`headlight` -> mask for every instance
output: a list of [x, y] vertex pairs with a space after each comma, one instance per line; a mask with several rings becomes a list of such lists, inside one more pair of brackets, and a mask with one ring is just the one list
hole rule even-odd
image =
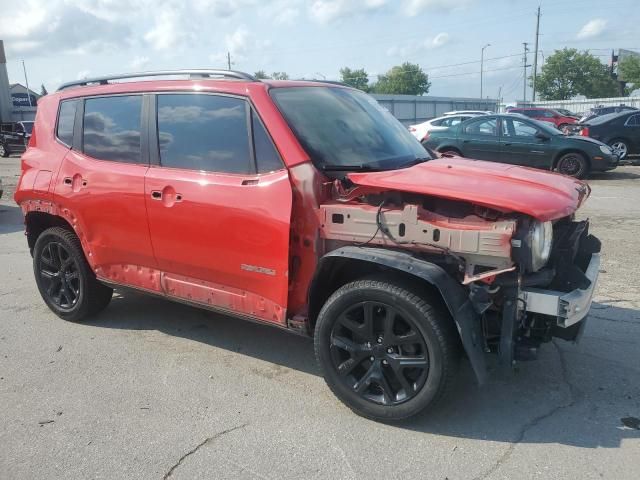
[[609, 155], [613, 153], [612, 150], [609, 146], [603, 145], [599, 147], [602, 153], [606, 154], [610, 154]]
[[532, 270], [537, 271], [544, 267], [548, 260], [551, 252], [553, 233], [553, 227], [552, 222], [545, 222], [543, 223], [537, 222], [531, 225], [530, 234], [531, 262]]

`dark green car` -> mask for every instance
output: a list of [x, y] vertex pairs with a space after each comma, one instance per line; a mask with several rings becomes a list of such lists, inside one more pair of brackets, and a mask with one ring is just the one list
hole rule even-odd
[[501, 115], [486, 115], [472, 118], [450, 128], [431, 130], [426, 138], [422, 142], [424, 146], [442, 153], [447, 153], [470, 158], [526, 166], [548, 170], [555, 170], [564, 174], [583, 179], [590, 171], [605, 171], [615, 169], [618, 163], [618, 158], [606, 144], [587, 137], [565, 135], [551, 125], [533, 120], [518, 114], [503, 114]]

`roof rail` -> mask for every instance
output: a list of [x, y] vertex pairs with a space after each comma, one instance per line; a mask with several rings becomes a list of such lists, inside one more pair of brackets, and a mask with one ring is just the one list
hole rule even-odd
[[204, 78], [219, 77], [250, 81], [258, 81], [255, 77], [243, 72], [229, 70], [209, 69], [197, 69], [195, 70], [176, 70], [154, 71], [102, 76], [102, 77], [87, 78], [70, 82], [64, 83], [58, 88], [58, 91], [76, 86], [84, 86], [92, 84], [106, 85], [110, 81], [115, 80], [147, 77], [168, 76], [183, 76], [187, 75], [191, 78]]

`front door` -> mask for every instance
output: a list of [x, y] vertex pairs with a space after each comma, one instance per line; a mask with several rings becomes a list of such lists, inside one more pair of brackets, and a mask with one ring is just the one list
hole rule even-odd
[[461, 126], [459, 136], [459, 143], [464, 157], [475, 159], [494, 161], [500, 161], [500, 154], [501, 148], [498, 135], [498, 119], [495, 117], [482, 117], [476, 120], [472, 120], [467, 122]]
[[[134, 274], [141, 267], [155, 268], [155, 263], [148, 229], [144, 193], [144, 178], [149, 165], [143, 160], [141, 131], [143, 97], [139, 95], [91, 97], [85, 100], [63, 102], [57, 135], [58, 141], [66, 144], [73, 143], [73, 148], [67, 152], [56, 179], [54, 188], [55, 200], [70, 221], [77, 222], [78, 230], [87, 258], [99, 277], [138, 286], [140, 275]], [[72, 114], [75, 125], [72, 136], [69, 119]]]
[[147, 174], [145, 185], [146, 202], [153, 247], [159, 268], [163, 271], [162, 285], [167, 295], [277, 323], [285, 323], [288, 276], [289, 230], [292, 196], [288, 174], [262, 124], [245, 99], [232, 96], [176, 93], [156, 95], [156, 104], [157, 136], [154, 147], [156, 161]]
[[549, 138], [542, 138], [538, 135], [543, 132], [530, 121], [508, 118], [502, 118], [501, 153], [501, 162], [540, 168], [550, 168], [552, 157]]

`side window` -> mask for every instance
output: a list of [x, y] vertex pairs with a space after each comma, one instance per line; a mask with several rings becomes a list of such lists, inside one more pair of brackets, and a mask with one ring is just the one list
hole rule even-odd
[[252, 109], [252, 120], [253, 140], [258, 173], [265, 173], [283, 169], [283, 164], [277, 151], [272, 141], [256, 113]]
[[532, 118], [534, 118], [537, 116], [537, 112], [536, 111], [526, 110], [522, 112], [525, 116]]
[[97, 159], [129, 163], [141, 163], [141, 122], [142, 96], [138, 95], [130, 96], [117, 96], [85, 99], [83, 130], [83, 153]]
[[67, 146], [72, 146], [73, 142], [73, 135], [76, 110], [79, 100], [67, 100], [61, 102], [59, 111], [57, 128], [56, 133], [58, 139]]
[[554, 116], [553, 112], [546, 110], [543, 112], [543, 116], [546, 118], [554, 118]]
[[455, 126], [461, 123], [461, 122], [465, 120], [465, 118], [461, 117], [455, 117], [451, 119], [448, 126]]
[[640, 114], [636, 114], [631, 116], [626, 120], [625, 126], [640, 126]]
[[157, 94], [158, 132], [161, 165], [167, 167], [215, 172], [246, 174], [253, 171], [247, 121], [247, 105], [245, 101], [237, 98], [200, 94]]
[[446, 122], [447, 119], [441, 119], [439, 120], [433, 121], [432, 120], [431, 125], [436, 126], [443, 126], [444, 122]]
[[489, 119], [472, 122], [464, 127], [464, 132], [467, 134], [478, 135], [497, 136], [496, 120], [494, 117]]
[[518, 120], [512, 119], [507, 120], [503, 120], [503, 135], [514, 137], [523, 138], [534, 138], [538, 130], [534, 127], [524, 122]]

